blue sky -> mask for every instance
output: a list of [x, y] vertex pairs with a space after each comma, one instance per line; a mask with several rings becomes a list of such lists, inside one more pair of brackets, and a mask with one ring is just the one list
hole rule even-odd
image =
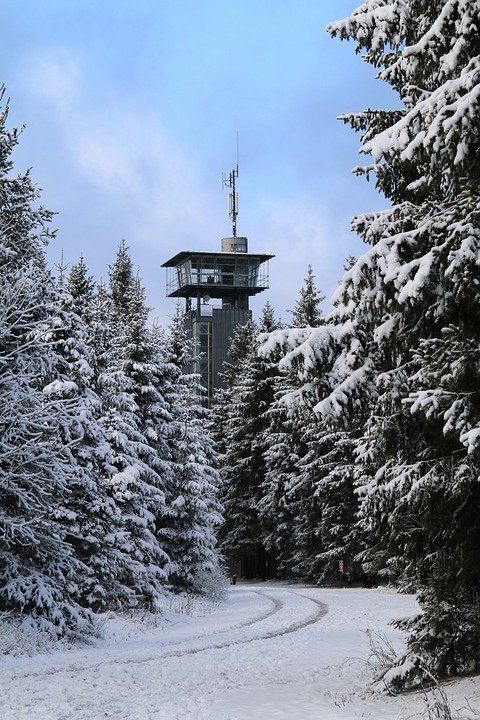
[[256, 318], [268, 298], [279, 316], [288, 321], [310, 262], [319, 288], [327, 297], [323, 311], [330, 309], [328, 300], [340, 279], [346, 256], [361, 254], [364, 246], [348, 227], [352, 214], [383, 208], [387, 201], [376, 192], [373, 184], [353, 175], [352, 169], [358, 162], [359, 137], [335, 117], [344, 112], [396, 105], [396, 97], [354, 51], [354, 44], [330, 39], [324, 28], [328, 22], [348, 15], [359, 3], [354, 0], [248, 0], [235, 3], [212, 0], [18, 0], [2, 7], [1, 77], [10, 98], [9, 125], [27, 125], [13, 159], [18, 172], [32, 166], [32, 176], [42, 189], [42, 203], [57, 213], [54, 224], [59, 233], [48, 249], [49, 263], [75, 263], [82, 253], [95, 279], [106, 278], [121, 238], [125, 238], [144, 284], [152, 314], [165, 324], [174, 311], [174, 302], [165, 297], [165, 271], [160, 264], [181, 250], [219, 250], [222, 237], [231, 235], [226, 189], [222, 189], [221, 176], [235, 167], [237, 131], [240, 149], [238, 234], [248, 236], [250, 251], [276, 254], [270, 265], [270, 288], [251, 303]]

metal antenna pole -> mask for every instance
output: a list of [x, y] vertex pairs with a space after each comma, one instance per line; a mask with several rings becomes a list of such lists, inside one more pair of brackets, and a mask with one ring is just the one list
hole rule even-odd
[[238, 195], [235, 189], [235, 181], [238, 176], [238, 131], [237, 134], [237, 145], [236, 149], [237, 153], [237, 159], [236, 168], [231, 171], [229, 175], [229, 179], [227, 181], [225, 173], [223, 176], [223, 185], [231, 188], [231, 192], [229, 194], [229, 215], [232, 220], [232, 236], [236, 238], [236, 220], [238, 213]]

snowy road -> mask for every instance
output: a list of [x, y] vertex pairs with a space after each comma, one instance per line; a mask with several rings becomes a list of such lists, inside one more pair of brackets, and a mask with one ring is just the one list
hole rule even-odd
[[[304, 720], [360, 717], [399, 718], [399, 703], [364, 692], [364, 661], [369, 648], [364, 629], [386, 630], [389, 619], [411, 613], [415, 607], [413, 599], [382, 590], [330, 590], [298, 586], [240, 584], [230, 588], [226, 605], [207, 613], [197, 606], [194, 613], [178, 615], [168, 611], [161, 625], [150, 622], [140, 625], [128, 619], [112, 619], [105, 627], [105, 639], [97, 641], [95, 646], [60, 650], [32, 657], [10, 657], [0, 660], [0, 716], [2, 720], [98, 720], [103, 717], [127, 720], [253, 720], [260, 719]], [[399, 639], [393, 630], [389, 630], [393, 638]]]

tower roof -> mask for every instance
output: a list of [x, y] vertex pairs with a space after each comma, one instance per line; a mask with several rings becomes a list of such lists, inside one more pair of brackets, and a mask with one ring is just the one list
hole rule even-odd
[[233, 260], [240, 258], [246, 258], [252, 261], [256, 261], [260, 264], [276, 256], [272, 254], [256, 253], [249, 253], [227, 252], [221, 251], [217, 252], [209, 251], [181, 251], [171, 258], [163, 263], [162, 263], [161, 267], [175, 267], [180, 264], [191, 258], [205, 258], [206, 260], [217, 258], [228, 261], [229, 258]]

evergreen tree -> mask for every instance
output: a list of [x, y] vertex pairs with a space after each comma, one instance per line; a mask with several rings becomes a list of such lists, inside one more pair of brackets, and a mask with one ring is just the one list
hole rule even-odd
[[[116, 348], [116, 338], [112, 337], [116, 326], [113, 319], [113, 312], [112, 301], [107, 288], [103, 282], [98, 282], [95, 286], [92, 302], [85, 305], [86, 316], [81, 315], [87, 334], [87, 341], [90, 351], [90, 363], [93, 368], [98, 393], [103, 399], [103, 393], [108, 393], [108, 370], [115, 367], [117, 355]], [[83, 313], [82, 306], [80, 309]]]
[[318, 327], [322, 321], [322, 313], [320, 307], [321, 302], [325, 299], [325, 296], [321, 296], [316, 289], [312, 266], [309, 265], [304, 284], [300, 291], [300, 296], [296, 304], [292, 314], [292, 318], [291, 327]]
[[95, 610], [105, 609], [113, 597], [117, 598], [116, 555], [111, 542], [114, 527], [121, 523], [118, 509], [109, 492], [111, 473], [112, 453], [99, 420], [102, 410], [100, 400], [94, 389], [93, 371], [89, 364], [89, 350], [84, 341], [84, 329], [79, 316], [60, 307], [55, 307], [51, 301], [50, 313], [55, 313], [50, 321], [45, 343], [55, 351], [56, 363], [43, 376], [45, 404], [58, 421], [57, 440], [70, 469], [67, 495], [56, 500], [55, 516], [64, 523], [65, 537], [89, 572], [75, 588], [75, 595], [80, 603]]
[[278, 375], [274, 362], [262, 360], [257, 354], [259, 332], [271, 332], [276, 325], [271, 306], [266, 304], [259, 327], [252, 321], [237, 328], [229, 352], [232, 363], [226, 364], [224, 377], [227, 389], [218, 393], [218, 401], [213, 411], [214, 433], [220, 455], [221, 499], [225, 521], [219, 532], [220, 547], [226, 556], [242, 560], [242, 575], [262, 578], [274, 572], [274, 558], [266, 555], [264, 542], [265, 532], [260, 518], [258, 504], [261, 499], [266, 470], [264, 454], [268, 441], [266, 433], [269, 424], [267, 413], [273, 400], [274, 388], [274, 376]]
[[115, 261], [109, 268], [109, 290], [116, 321], [120, 323], [128, 323], [132, 310], [132, 301], [135, 290], [135, 274], [133, 269], [133, 265], [125, 239], [122, 239], [118, 248]]
[[81, 347], [68, 332], [69, 317], [60, 313], [52, 279], [46, 268], [43, 245], [52, 235], [48, 227], [53, 214], [36, 204], [38, 193], [28, 174], [14, 176], [10, 155], [18, 140], [18, 132], [6, 130], [8, 103], [0, 115], [0, 297], [1, 390], [0, 433], [0, 531], [2, 538], [0, 553], [0, 608], [19, 615], [43, 629], [59, 633], [71, 633], [85, 628], [92, 617], [84, 596], [94, 590], [96, 576], [78, 550], [78, 543], [89, 542], [85, 508], [78, 504], [79, 496], [91, 482], [88, 470], [78, 466], [75, 451], [85, 432], [98, 431], [87, 409], [81, 418], [88, 390], [78, 385], [82, 371], [75, 377], [70, 378], [62, 351], [69, 342], [74, 355]]
[[[314, 385], [310, 385], [310, 401], [290, 412], [285, 400], [294, 397], [300, 383], [294, 372], [286, 372], [276, 379], [276, 398], [270, 411], [271, 425], [269, 429], [270, 445], [265, 454], [267, 469], [263, 498], [260, 502], [265, 527], [273, 526], [268, 541], [277, 547], [279, 570], [312, 581], [339, 580], [339, 561], [343, 560], [346, 573], [352, 581], [360, 576], [358, 563], [354, 558], [358, 549], [356, 540], [355, 519], [358, 503], [354, 490], [351, 442], [344, 432], [334, 431], [312, 415], [311, 408], [318, 399]], [[319, 306], [322, 299], [315, 287], [312, 270], [309, 266], [309, 271], [295, 308], [292, 322], [299, 328], [319, 327], [323, 322]]]
[[260, 573], [258, 567], [252, 567], [256, 557], [256, 547], [260, 531], [256, 506], [258, 479], [252, 467], [252, 472], [246, 472], [252, 457], [252, 426], [254, 422], [250, 416], [248, 402], [245, 398], [248, 392], [244, 385], [244, 375], [253, 359], [252, 347], [254, 348], [257, 329], [253, 321], [237, 327], [228, 353], [233, 362], [225, 366], [224, 378], [226, 389], [217, 391], [217, 402], [212, 411], [213, 421], [213, 432], [219, 451], [219, 467], [221, 479], [220, 498], [224, 511], [224, 523], [219, 530], [220, 549], [228, 557], [242, 559], [242, 573], [252, 577], [258, 577]]
[[[266, 548], [276, 556], [277, 572], [280, 576], [289, 576], [295, 572], [306, 576], [299, 559], [312, 549], [307, 547], [305, 543], [300, 544], [299, 525], [303, 510], [311, 512], [315, 501], [312, 491], [300, 492], [298, 481], [300, 469], [298, 464], [306, 451], [305, 436], [305, 424], [308, 419], [308, 413], [292, 415], [288, 410], [283, 399], [294, 391], [297, 382], [292, 373], [283, 375], [278, 375], [274, 381], [274, 399], [268, 411], [268, 426], [264, 432], [266, 449], [264, 455], [266, 466], [265, 479], [262, 485], [262, 496], [258, 505], [264, 531], [264, 543]], [[312, 268], [309, 265], [306, 279], [293, 313], [292, 324], [296, 327], [318, 326], [322, 321], [320, 303], [323, 299], [319, 294], [315, 286]], [[276, 328], [271, 323], [265, 330], [270, 331]]]
[[[406, 624], [412, 632], [407, 675], [421, 671], [421, 655], [434, 657], [433, 670], [442, 674], [477, 668], [479, 649], [479, 608], [480, 564], [478, 554], [480, 527], [476, 511], [480, 445], [478, 391], [479, 303], [477, 263], [480, 244], [478, 169], [480, 137], [476, 120], [479, 108], [479, 68], [478, 3], [474, 0], [446, 0], [442, 2], [367, 0], [348, 19], [330, 25], [330, 34], [357, 40], [357, 51], [365, 50], [365, 59], [379, 69], [378, 76], [398, 91], [403, 108], [390, 111], [368, 111], [343, 118], [362, 134], [362, 153], [371, 154], [374, 162], [356, 170], [361, 174], [375, 172], [377, 186], [393, 204], [388, 209], [354, 218], [353, 227], [371, 247], [347, 272], [334, 296], [335, 308], [323, 327], [311, 331], [306, 339], [295, 332], [269, 339], [270, 348], [280, 345], [288, 351], [284, 363], [299, 368], [307, 395], [314, 380], [320, 397], [315, 410], [325, 422], [361, 438], [356, 451], [361, 483], [363, 527], [371, 542], [367, 568], [390, 575], [400, 573], [405, 588], [417, 588], [424, 613]], [[445, 525], [445, 516], [456, 520]]]
[[[263, 531], [263, 542], [267, 550], [276, 558], [276, 574], [280, 577], [288, 577], [293, 575], [299, 549], [296, 531], [299, 519], [296, 489], [299, 470], [298, 464], [305, 451], [304, 432], [299, 432], [301, 426], [298, 415], [291, 416], [281, 401], [291, 389], [287, 378], [279, 377], [275, 383], [273, 403], [267, 413], [268, 424], [265, 434], [268, 439], [264, 453], [265, 475], [261, 488], [261, 496], [258, 502], [258, 509]], [[307, 502], [313, 503], [311, 496]]]
[[[363, 512], [367, 528], [374, 517], [374, 530], [388, 538], [388, 552], [395, 565], [404, 566], [405, 581], [418, 588], [424, 614], [410, 623], [412, 652], [433, 654], [438, 674], [478, 669], [480, 557], [477, 552], [480, 526], [472, 509], [477, 495], [480, 407], [478, 403], [478, 318], [480, 311], [476, 260], [480, 248], [478, 169], [480, 145], [477, 117], [480, 99], [478, 5], [474, 0], [447, 0], [438, 3], [408, 2], [403, 9], [390, 3], [388, 20], [374, 3], [365, 3], [366, 14], [332, 26], [331, 33], [354, 37], [359, 47], [365, 48], [367, 61], [381, 68], [379, 76], [397, 90], [403, 103], [402, 112], [370, 113], [346, 118], [354, 128], [363, 130], [363, 152], [373, 154], [378, 188], [394, 203], [391, 209], [356, 219], [355, 228], [375, 247], [345, 278], [343, 296], [359, 296], [354, 276], [375, 287], [375, 295], [361, 308], [363, 329], [373, 326], [377, 345], [375, 402], [362, 452], [364, 463], [376, 472], [366, 489]], [[456, 519], [447, 529], [446, 516]]]
[[163, 368], [164, 388], [165, 396], [171, 410], [172, 422], [169, 431], [170, 455], [172, 462], [172, 476], [167, 486], [167, 509], [161, 533], [165, 548], [170, 557], [169, 572], [169, 581], [174, 588], [197, 592], [215, 592], [220, 578], [219, 556], [217, 551], [215, 530], [222, 521], [222, 508], [218, 500], [219, 476], [216, 470], [216, 451], [208, 432], [209, 412], [202, 404], [202, 395], [199, 391], [200, 379], [195, 375], [182, 373], [182, 369], [191, 363], [191, 344], [186, 338], [183, 315], [178, 312], [173, 319], [168, 336], [156, 329], [159, 368]]
[[[106, 298], [102, 288], [97, 296], [99, 322], [95, 330], [101, 342], [98, 384], [104, 412], [100, 420], [113, 453], [111, 469], [110, 492], [121, 514], [121, 526], [112, 529], [112, 540], [117, 550], [118, 576], [124, 603], [142, 601], [154, 608], [167, 576], [165, 567], [169, 559], [157, 537], [157, 524], [164, 511], [165, 501], [165, 456], [158, 444], [157, 424], [164, 402], [153, 379], [155, 372], [152, 357], [153, 352], [146, 324], [148, 310], [145, 306], [143, 290], [134, 275], [128, 250], [122, 240], [115, 262], [110, 269], [111, 291]], [[164, 438], [160, 435], [160, 445]]]
[[68, 299], [67, 303], [82, 319], [84, 323], [88, 325], [91, 315], [95, 292], [95, 283], [93, 277], [88, 274], [88, 270], [83, 256], [81, 256], [78, 262], [72, 266], [65, 285], [65, 294]]
[[[146, 416], [155, 399], [143, 371], [148, 365], [149, 350], [145, 324], [148, 313], [140, 284], [134, 276], [128, 251], [123, 240], [110, 271], [114, 292], [101, 285], [95, 286], [83, 259], [71, 269], [65, 289], [66, 303], [79, 313], [84, 321], [90, 349], [91, 362], [95, 370], [95, 383], [101, 398], [98, 414], [105, 438], [103, 465], [97, 469], [97, 476], [105, 487], [110, 507], [109, 526], [106, 542], [110, 558], [110, 573], [104, 573], [105, 605], [119, 607], [145, 601], [153, 606], [166, 576], [163, 568], [168, 558], [159, 545], [153, 530], [164, 496], [159, 490], [161, 484], [155, 472], [160, 456], [153, 451], [149, 452], [146, 437], [152, 432]], [[121, 307], [114, 305], [120, 297]]]
[[[355, 491], [355, 477], [353, 459], [354, 443], [347, 433], [330, 428], [319, 419], [310, 417], [304, 422], [304, 442], [307, 449], [297, 463], [297, 476], [290, 490], [295, 511], [295, 545], [294, 568], [297, 574], [313, 582], [337, 581], [346, 577], [349, 581], [368, 580], [363, 574], [357, 556], [362, 547], [356, 523], [358, 501]], [[340, 560], [343, 568], [340, 572]]]

